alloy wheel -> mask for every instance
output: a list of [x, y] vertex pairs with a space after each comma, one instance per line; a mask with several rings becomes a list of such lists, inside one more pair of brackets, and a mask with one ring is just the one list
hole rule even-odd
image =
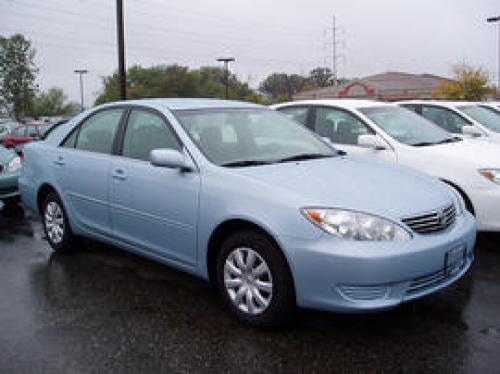
[[51, 201], [46, 205], [44, 219], [45, 217], [45, 226], [47, 234], [51, 242], [57, 245], [61, 243], [64, 237], [64, 232], [65, 228], [64, 221], [64, 214], [62, 209], [58, 203], [54, 201]]

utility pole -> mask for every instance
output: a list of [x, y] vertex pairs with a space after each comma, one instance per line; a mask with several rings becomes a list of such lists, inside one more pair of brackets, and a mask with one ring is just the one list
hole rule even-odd
[[497, 93], [500, 94], [500, 16], [495, 16], [497, 17], [493, 17], [487, 18], [487, 22], [490, 23], [496, 23], [498, 28], [497, 53], [498, 54], [497, 59]]
[[326, 29], [324, 34], [326, 38], [324, 46], [325, 49], [324, 62], [325, 65], [329, 65], [328, 61], [331, 57], [331, 68], [333, 84], [334, 86], [338, 86], [338, 63], [341, 58], [343, 58], [343, 52], [338, 50], [345, 47], [345, 43], [339, 36], [339, 31], [343, 31], [343, 29], [337, 25], [336, 15], [332, 15], [332, 21], [331, 26]]
[[119, 96], [121, 100], [127, 100], [126, 87], [126, 82], [125, 59], [124, 32], [123, 9], [123, 0], [118, 0], [116, 5], [117, 9], [117, 33], [118, 55], [118, 72], [119, 92]]
[[337, 86], [338, 81], [337, 68], [337, 34], [336, 19], [335, 15], [333, 15], [332, 20], [332, 66], [333, 82], [334, 86]]
[[75, 68], [74, 73], [79, 74], [79, 79], [80, 97], [81, 111], [85, 110], [84, 109], [84, 94], [83, 79], [83, 75], [88, 73], [88, 70], [84, 69], [76, 69]]
[[225, 95], [226, 101], [229, 97], [229, 63], [235, 61], [235, 58], [231, 57], [226, 57], [224, 58], [218, 58], [217, 61], [219, 62], [223, 62], [225, 67]]

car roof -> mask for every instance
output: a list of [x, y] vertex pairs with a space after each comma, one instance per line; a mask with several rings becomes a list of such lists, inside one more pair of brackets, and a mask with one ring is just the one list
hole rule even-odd
[[320, 99], [316, 100], [306, 100], [289, 102], [272, 106], [277, 108], [284, 107], [291, 105], [304, 105], [327, 106], [337, 106], [342, 107], [348, 109], [354, 109], [370, 107], [385, 106], [393, 106], [392, 103], [383, 102], [379, 101], [362, 99]]
[[468, 101], [458, 101], [436, 100], [408, 100], [406, 101], [398, 101], [397, 104], [427, 104], [453, 108], [457, 106], [468, 105], [476, 105], [480, 103]]
[[145, 99], [121, 101], [105, 104], [104, 106], [120, 104], [138, 105], [158, 107], [159, 106], [163, 107], [169, 110], [182, 110], [214, 108], [264, 108], [264, 106], [252, 103], [234, 100], [226, 100], [207, 98], [156, 98], [154, 99]]

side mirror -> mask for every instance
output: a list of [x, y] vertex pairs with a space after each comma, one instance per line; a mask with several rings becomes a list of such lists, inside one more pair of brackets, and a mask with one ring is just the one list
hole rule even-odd
[[333, 143], [329, 137], [321, 137], [322, 140], [327, 143], [331, 145], [333, 144]]
[[193, 169], [192, 165], [188, 161], [185, 155], [180, 152], [176, 150], [170, 149], [155, 149], [150, 152], [150, 160], [152, 165], [159, 167], [163, 167], [179, 169], [182, 171], [192, 171]]
[[463, 134], [468, 135], [474, 137], [479, 137], [483, 135], [483, 134], [476, 126], [470, 125], [466, 125], [461, 128]]
[[383, 150], [387, 149], [385, 142], [376, 135], [366, 134], [362, 135], [358, 136], [357, 144], [362, 147], [375, 149], [376, 150]]

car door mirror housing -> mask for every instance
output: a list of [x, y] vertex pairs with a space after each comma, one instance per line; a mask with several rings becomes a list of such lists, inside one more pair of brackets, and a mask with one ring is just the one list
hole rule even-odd
[[193, 171], [193, 166], [189, 162], [185, 155], [177, 150], [169, 149], [155, 149], [150, 152], [150, 160], [152, 165], [159, 167], [163, 167], [179, 169], [182, 171]]
[[385, 142], [376, 135], [368, 134], [364, 134], [358, 136], [357, 144], [362, 147], [375, 149], [376, 150], [383, 150], [387, 149]]
[[481, 131], [476, 127], [472, 125], [466, 125], [461, 128], [463, 134], [468, 135], [475, 137], [478, 137], [483, 135]]

